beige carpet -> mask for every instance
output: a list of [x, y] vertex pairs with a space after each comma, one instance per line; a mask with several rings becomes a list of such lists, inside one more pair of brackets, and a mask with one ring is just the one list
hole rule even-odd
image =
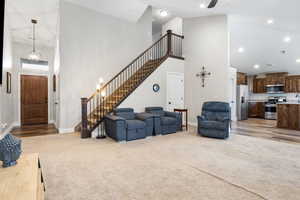
[[23, 140], [24, 153], [38, 152], [40, 155], [47, 188], [46, 195], [46, 200], [178, 200], [209, 200], [213, 199], [220, 200], [250, 200], [259, 199], [282, 200], [295, 200], [300, 199], [300, 145], [283, 143], [259, 138], [237, 135], [232, 135], [230, 139], [225, 141], [205, 138], [196, 135], [186, 132], [163, 136], [121, 144], [108, 139], [104, 140], [89, 139], [85, 140], [80, 139], [78, 134], [53, 135], [25, 138]]

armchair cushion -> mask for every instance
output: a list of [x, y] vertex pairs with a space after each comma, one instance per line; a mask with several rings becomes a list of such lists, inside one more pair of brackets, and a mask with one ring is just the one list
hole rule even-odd
[[106, 118], [113, 121], [125, 121], [125, 119], [121, 117], [114, 115], [106, 115], [105, 118]]
[[207, 102], [203, 104], [202, 115], [203, 116], [204, 116], [206, 120], [213, 121], [224, 121], [224, 119], [228, 119], [231, 117], [227, 114], [230, 113], [230, 107], [228, 103], [220, 102]]
[[126, 126], [128, 130], [137, 129], [145, 128], [146, 127], [146, 123], [140, 120], [126, 120], [127, 126]]
[[126, 120], [134, 120], [135, 118], [135, 114], [133, 109], [129, 108], [116, 108], [118, 109], [114, 109], [114, 115], [124, 118]]
[[136, 119], [142, 120], [146, 120], [154, 117], [154, 115], [149, 113], [137, 113], [135, 117], [136, 117]]
[[171, 112], [165, 111], [165, 116], [176, 118], [180, 118], [180, 116], [181, 114], [177, 112]]
[[164, 112], [162, 107], [147, 107], [146, 110], [146, 112], [158, 115], [162, 117], [165, 116], [165, 110]]
[[227, 123], [216, 121], [199, 121], [199, 124], [201, 128], [210, 129], [223, 130], [227, 130], [228, 126]]
[[172, 125], [177, 123], [177, 119], [173, 117], [162, 117], [161, 120], [161, 124], [164, 125]]

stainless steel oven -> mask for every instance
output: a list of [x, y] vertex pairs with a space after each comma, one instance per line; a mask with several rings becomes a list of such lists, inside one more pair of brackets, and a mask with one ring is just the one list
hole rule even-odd
[[278, 105], [271, 103], [266, 103], [265, 106], [265, 119], [274, 120], [278, 119], [277, 118], [277, 110], [276, 106]]
[[268, 101], [265, 104], [265, 119], [274, 120], [278, 119], [277, 118], [277, 103], [280, 102], [285, 102], [287, 101], [287, 97], [283, 96], [277, 96], [273, 97], [272, 96], [268, 97]]
[[284, 93], [284, 85], [282, 84], [278, 84], [274, 85], [267, 85], [266, 88], [268, 94], [273, 94]]

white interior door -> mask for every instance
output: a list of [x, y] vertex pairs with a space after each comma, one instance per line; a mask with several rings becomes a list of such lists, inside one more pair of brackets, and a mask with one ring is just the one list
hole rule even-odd
[[175, 107], [176, 108], [184, 108], [184, 74], [182, 73], [168, 73], [167, 76], [167, 105], [166, 107], [168, 111], [173, 111]]

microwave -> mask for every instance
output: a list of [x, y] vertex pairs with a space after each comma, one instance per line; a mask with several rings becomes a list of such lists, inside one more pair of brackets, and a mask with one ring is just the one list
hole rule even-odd
[[284, 85], [282, 84], [278, 84], [274, 85], [267, 85], [266, 88], [267, 93], [270, 94], [284, 93]]

